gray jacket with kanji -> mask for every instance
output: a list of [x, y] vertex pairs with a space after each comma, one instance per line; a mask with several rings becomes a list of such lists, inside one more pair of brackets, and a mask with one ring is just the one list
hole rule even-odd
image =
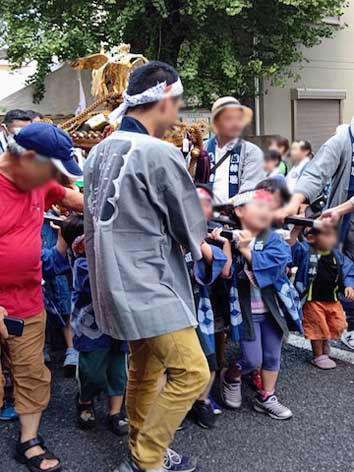
[[179, 150], [172, 145], [147, 135], [124, 131], [118, 131], [93, 148], [85, 167], [85, 239], [92, 294], [97, 323], [103, 332], [117, 339], [134, 340], [157, 336], [196, 325], [193, 296], [181, 246], [190, 251], [196, 261], [201, 258], [200, 244], [206, 235], [206, 224], [193, 182], [186, 169], [183, 157]]

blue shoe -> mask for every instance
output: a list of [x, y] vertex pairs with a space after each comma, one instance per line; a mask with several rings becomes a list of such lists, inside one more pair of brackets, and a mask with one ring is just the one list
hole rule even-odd
[[127, 459], [121, 463], [118, 468], [115, 469], [114, 472], [163, 472], [163, 469], [148, 469], [145, 471], [139, 468], [130, 460]]
[[223, 413], [222, 409], [219, 404], [215, 401], [211, 395], [208, 396], [209, 400], [213, 409], [214, 415], [221, 415]]
[[12, 404], [4, 404], [0, 412], [0, 421], [13, 421], [18, 419], [18, 415], [15, 410]]
[[181, 472], [194, 472], [197, 466], [197, 462], [194, 458], [190, 458], [186, 456], [181, 455], [171, 449], [167, 448], [165, 453], [163, 463], [163, 467], [162, 465], [164, 471]]

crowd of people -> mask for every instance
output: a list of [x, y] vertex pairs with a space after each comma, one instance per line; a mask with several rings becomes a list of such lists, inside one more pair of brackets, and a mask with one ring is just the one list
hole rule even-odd
[[[115, 118], [122, 118], [118, 129], [92, 149], [82, 170], [77, 162], [71, 137], [56, 126], [43, 122], [41, 113], [13, 109], [6, 114], [0, 132], [1, 153], [0, 162], [0, 334], [1, 347], [0, 420], [19, 420], [20, 429], [15, 458], [32, 472], [61, 470], [61, 459], [48, 450], [39, 430], [41, 416], [50, 399], [50, 334], [61, 335], [65, 344], [64, 369], [67, 375], [77, 374], [77, 391], [72, 394], [76, 404], [78, 428], [97, 429], [95, 400], [103, 392], [107, 397], [107, 421], [110, 431], [119, 436], [129, 435], [128, 456], [117, 468], [118, 472], [163, 471], [191, 472], [198, 467], [195, 460], [169, 448], [176, 431], [183, 428], [187, 414], [204, 430], [213, 428], [224, 407], [237, 410], [242, 404], [242, 382], [247, 377], [255, 389], [254, 410], [276, 420], [289, 420], [294, 413], [277, 398], [276, 387], [281, 365], [282, 346], [292, 331], [302, 334], [312, 342], [313, 366], [323, 371], [335, 368], [330, 341], [338, 338], [354, 350], [354, 334], [348, 328], [348, 317], [354, 297], [354, 228], [353, 125], [341, 126], [314, 156], [308, 140], [291, 143], [280, 135], [271, 139], [264, 151], [241, 136], [252, 120], [252, 111], [233, 97], [218, 98], [211, 109], [213, 136], [205, 144], [210, 163], [207, 181], [193, 182], [180, 149], [162, 139], [166, 131], [178, 120], [184, 88], [175, 69], [155, 60], [132, 71], [122, 105], [115, 112]], [[224, 353], [229, 342], [239, 345], [238, 359], [229, 359]]]

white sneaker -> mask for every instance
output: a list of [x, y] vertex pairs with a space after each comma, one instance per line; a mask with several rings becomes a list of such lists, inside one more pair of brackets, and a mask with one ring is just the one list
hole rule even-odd
[[256, 398], [254, 407], [255, 411], [266, 414], [274, 419], [281, 420], [285, 420], [289, 419], [293, 416], [291, 410], [285, 406], [280, 403], [276, 395], [273, 394], [267, 398], [263, 401], [259, 398]]
[[220, 392], [223, 403], [230, 408], [235, 409], [240, 408], [242, 403], [241, 380], [232, 382], [225, 381], [225, 376], [226, 370], [221, 372], [220, 379]]
[[354, 350], [354, 331], [346, 331], [348, 330], [344, 331], [341, 337], [341, 342], [351, 349]]

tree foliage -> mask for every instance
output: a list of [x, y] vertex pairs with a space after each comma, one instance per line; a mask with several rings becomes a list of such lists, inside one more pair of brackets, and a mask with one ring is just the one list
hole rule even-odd
[[34, 59], [38, 64], [36, 74], [30, 79], [35, 85], [35, 99], [41, 99], [44, 91], [44, 78], [54, 60], [62, 61], [97, 52], [102, 44], [108, 49], [123, 41], [131, 44], [133, 52], [140, 52], [151, 59], [159, 59], [177, 66], [184, 80], [187, 96], [191, 104], [208, 106], [215, 97], [226, 94], [242, 97], [254, 95], [254, 78], [262, 76], [278, 81], [291, 74], [291, 63], [304, 61], [303, 46], [310, 47], [320, 43], [323, 38], [332, 36], [336, 29], [323, 21], [325, 17], [342, 15], [348, 0], [30, 0], [2, 0], [0, 4], [0, 31], [2, 39], [9, 47], [8, 56], [16, 68]]

